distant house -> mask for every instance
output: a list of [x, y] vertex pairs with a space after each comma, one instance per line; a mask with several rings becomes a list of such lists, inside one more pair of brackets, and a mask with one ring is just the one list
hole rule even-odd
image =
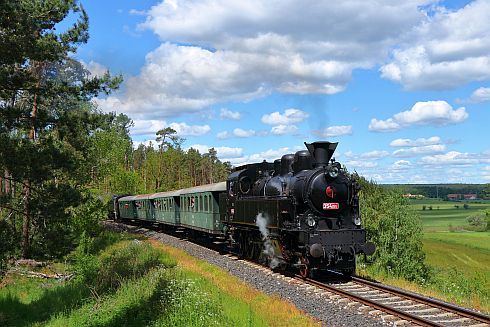
[[453, 200], [453, 201], [462, 199], [462, 197], [463, 199], [462, 194], [448, 194], [447, 197], [448, 200]]
[[476, 200], [477, 198], [477, 194], [464, 194], [464, 199], [467, 200]]

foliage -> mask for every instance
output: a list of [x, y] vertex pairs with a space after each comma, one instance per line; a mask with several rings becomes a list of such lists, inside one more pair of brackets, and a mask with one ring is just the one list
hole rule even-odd
[[422, 227], [420, 219], [408, 206], [408, 201], [402, 197], [400, 192], [392, 191], [386, 191], [381, 187], [360, 177], [359, 180], [362, 188], [360, 202], [362, 203], [361, 211], [368, 238], [376, 244], [377, 250], [371, 258], [378, 267], [390, 275], [407, 278], [409, 280], [424, 280], [428, 275], [428, 269], [424, 262], [425, 256], [422, 247]]
[[485, 216], [486, 224], [485, 231], [486, 231], [490, 232], [490, 209], [489, 209], [485, 211]]
[[467, 217], [467, 220], [470, 226], [477, 227], [483, 227], [485, 224], [485, 213], [483, 212], [477, 212]]
[[[93, 155], [92, 145], [97, 143], [103, 130], [109, 130], [117, 118], [112, 114], [102, 114], [89, 100], [101, 93], [107, 94], [121, 83], [121, 77], [112, 78], [108, 72], [102, 77], [94, 77], [78, 62], [72, 58], [78, 46], [88, 40], [88, 17], [76, 0], [49, 0], [45, 1], [22, 0], [18, 1], [4, 1], [0, 3], [0, 101], [0, 171], [4, 182], [0, 191], [6, 200], [1, 203], [0, 214], [16, 217], [7, 221], [14, 232], [21, 233], [21, 244], [15, 245], [22, 248], [22, 256], [61, 256], [73, 246], [71, 218], [72, 209], [84, 204], [87, 198], [84, 194], [85, 185], [94, 177], [91, 171], [106, 164], [101, 155]], [[75, 23], [64, 30], [57, 25], [69, 15], [74, 15]]]
[[[190, 326], [265, 326], [269, 322], [282, 321], [289, 326], [312, 326], [314, 322], [302, 314], [288, 303], [276, 297], [265, 296], [250, 288], [249, 292], [255, 292], [252, 296], [243, 290], [243, 286], [225, 271], [193, 258], [194, 267], [207, 267], [199, 272], [193, 272], [190, 267], [174, 267], [174, 260], [157, 247], [159, 254], [155, 254], [156, 248], [149, 248], [147, 242], [137, 242], [128, 239], [127, 235], [108, 233], [94, 238], [84, 238], [76, 252], [81, 255], [91, 255], [94, 261], [100, 264], [95, 270], [97, 275], [106, 269], [105, 276], [125, 274], [113, 288], [97, 287], [97, 279], [76, 279], [64, 282], [17, 277], [0, 290], [0, 325], [13, 326]], [[137, 261], [136, 270], [122, 267], [123, 258]], [[234, 293], [226, 289], [233, 289], [240, 286], [242, 291]], [[213, 279], [219, 277], [221, 282], [218, 288]], [[103, 268], [103, 262], [112, 262], [107, 268]], [[159, 255], [161, 259], [158, 265], [153, 264]], [[105, 248], [99, 244], [112, 244]]]
[[[222, 163], [217, 157], [217, 152], [213, 148], [209, 149], [208, 153], [201, 154], [196, 150], [191, 148], [185, 152], [180, 146], [167, 145], [164, 150], [161, 148], [157, 151], [151, 146], [146, 146], [142, 144], [133, 152], [133, 168], [136, 175], [126, 173], [127, 175], [118, 172], [119, 176], [126, 177], [127, 185], [132, 187], [132, 180], [138, 180], [142, 181], [142, 187], [138, 190], [143, 193], [151, 193], [159, 191], [165, 191], [218, 182], [225, 180], [231, 168], [230, 163]], [[133, 193], [129, 189], [125, 189], [123, 193]]]

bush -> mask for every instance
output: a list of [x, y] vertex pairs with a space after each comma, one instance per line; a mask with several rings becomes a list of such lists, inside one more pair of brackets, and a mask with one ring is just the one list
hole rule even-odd
[[485, 214], [482, 212], [477, 212], [467, 217], [467, 220], [470, 226], [476, 227], [481, 228], [479, 227], [484, 227], [485, 223]]
[[390, 275], [411, 280], [423, 281], [427, 278], [429, 271], [424, 261], [425, 257], [422, 247], [422, 225], [419, 217], [409, 206], [408, 200], [402, 197], [402, 193], [395, 191], [386, 191], [375, 183], [360, 179], [362, 187], [361, 196], [361, 211], [368, 238], [376, 244], [377, 249], [372, 258], [375, 264]]
[[155, 249], [148, 243], [139, 240], [123, 241], [111, 246], [97, 257], [94, 253], [94, 246], [97, 242], [93, 238], [89, 237], [84, 233], [82, 237], [79, 245], [73, 256], [75, 262], [74, 265], [78, 280], [86, 284], [98, 292], [112, 291], [117, 289], [126, 281], [141, 277], [153, 268], [160, 267], [166, 268], [175, 266], [175, 262], [162, 252]]

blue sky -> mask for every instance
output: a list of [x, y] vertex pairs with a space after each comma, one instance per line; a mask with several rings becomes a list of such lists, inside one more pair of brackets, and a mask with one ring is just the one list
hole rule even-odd
[[86, 0], [81, 2], [90, 16], [90, 41], [80, 48], [76, 55], [94, 75], [106, 71], [123, 74], [125, 80], [120, 90], [109, 97], [94, 99], [102, 110], [128, 114], [135, 122], [132, 134], [135, 145], [153, 140], [158, 129], [170, 126], [186, 139], [185, 148], [194, 147], [202, 152], [211, 147], [217, 149], [219, 158], [235, 165], [266, 160], [270, 161], [303, 148], [303, 142], [326, 140], [339, 143], [335, 157], [349, 169], [381, 183], [490, 183], [490, 144], [489, 140], [490, 101], [490, 1], [433, 1], [411, 0], [394, 5], [392, 0], [327, 2], [273, 1], [178, 0], [160, 1], [104, 1]]

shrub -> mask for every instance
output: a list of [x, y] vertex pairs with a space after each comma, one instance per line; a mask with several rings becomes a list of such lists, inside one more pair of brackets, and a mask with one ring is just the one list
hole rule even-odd
[[375, 264], [390, 275], [401, 277], [411, 280], [423, 281], [427, 278], [429, 270], [424, 262], [425, 256], [422, 247], [422, 225], [419, 217], [409, 206], [407, 199], [403, 198], [401, 192], [384, 190], [374, 183], [359, 179], [362, 186], [361, 197], [361, 211], [368, 238], [376, 244], [377, 249], [372, 258]]
[[477, 227], [483, 227], [485, 224], [485, 214], [482, 212], [477, 212], [467, 217], [467, 220], [470, 226]]
[[95, 287], [99, 290], [111, 290], [116, 289], [126, 280], [138, 278], [144, 275], [153, 268], [158, 267], [171, 267], [175, 266], [175, 262], [170, 259], [167, 255], [155, 249], [149, 243], [137, 240], [121, 242], [111, 247], [100, 256], [100, 265], [95, 282]]

